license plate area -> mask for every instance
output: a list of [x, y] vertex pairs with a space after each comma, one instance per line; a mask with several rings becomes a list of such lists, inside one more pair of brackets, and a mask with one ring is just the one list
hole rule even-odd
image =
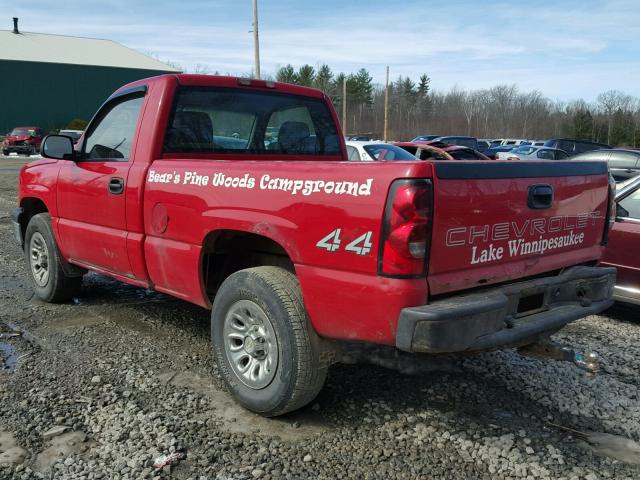
[[525, 294], [521, 295], [518, 302], [516, 310], [515, 318], [519, 318], [534, 314], [546, 310], [545, 301], [545, 292], [536, 292], [538, 293]]

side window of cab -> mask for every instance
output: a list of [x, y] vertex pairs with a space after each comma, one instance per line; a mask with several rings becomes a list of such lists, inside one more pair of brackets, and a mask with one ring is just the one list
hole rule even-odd
[[123, 97], [115, 100], [101, 111], [87, 133], [84, 145], [84, 161], [129, 161], [135, 132], [144, 98], [140, 93], [135, 95]]

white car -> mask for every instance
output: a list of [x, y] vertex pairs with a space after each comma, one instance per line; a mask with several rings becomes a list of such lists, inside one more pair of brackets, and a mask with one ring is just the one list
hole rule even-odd
[[497, 160], [560, 160], [568, 158], [568, 154], [562, 150], [545, 147], [534, 147], [530, 145], [523, 145], [515, 148], [507, 152], [497, 152]]
[[416, 160], [416, 157], [400, 147], [379, 141], [345, 141], [349, 161], [371, 161], [384, 160], [389, 161], [412, 160]]

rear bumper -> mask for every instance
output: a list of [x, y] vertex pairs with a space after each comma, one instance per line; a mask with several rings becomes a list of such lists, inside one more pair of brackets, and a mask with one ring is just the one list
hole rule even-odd
[[475, 351], [529, 344], [543, 334], [556, 331], [574, 320], [603, 311], [613, 304], [612, 294], [616, 276], [615, 267], [587, 267], [581, 266], [571, 268], [557, 276], [540, 278], [508, 285], [476, 293], [448, 298], [428, 305], [406, 308], [401, 311], [396, 336], [396, 345], [399, 349], [411, 352], [444, 353]]

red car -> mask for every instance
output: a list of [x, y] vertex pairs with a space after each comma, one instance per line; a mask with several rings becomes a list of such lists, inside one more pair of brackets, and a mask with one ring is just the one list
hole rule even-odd
[[615, 223], [609, 234], [608, 245], [605, 251], [602, 262], [604, 265], [617, 267], [618, 273], [614, 294], [614, 298], [619, 301], [640, 305], [640, 256], [637, 249], [640, 244], [640, 176], [618, 187], [618, 191], [616, 195], [617, 211]]
[[479, 152], [471, 148], [462, 146], [447, 144], [442, 142], [432, 141], [416, 141], [414, 142], [396, 142], [394, 145], [401, 147], [421, 160], [491, 160], [490, 158]]
[[44, 133], [42, 129], [38, 127], [15, 127], [10, 133], [6, 135], [2, 145], [2, 152], [4, 156], [14, 152], [20, 154], [32, 155], [39, 152], [42, 141], [44, 137]]

